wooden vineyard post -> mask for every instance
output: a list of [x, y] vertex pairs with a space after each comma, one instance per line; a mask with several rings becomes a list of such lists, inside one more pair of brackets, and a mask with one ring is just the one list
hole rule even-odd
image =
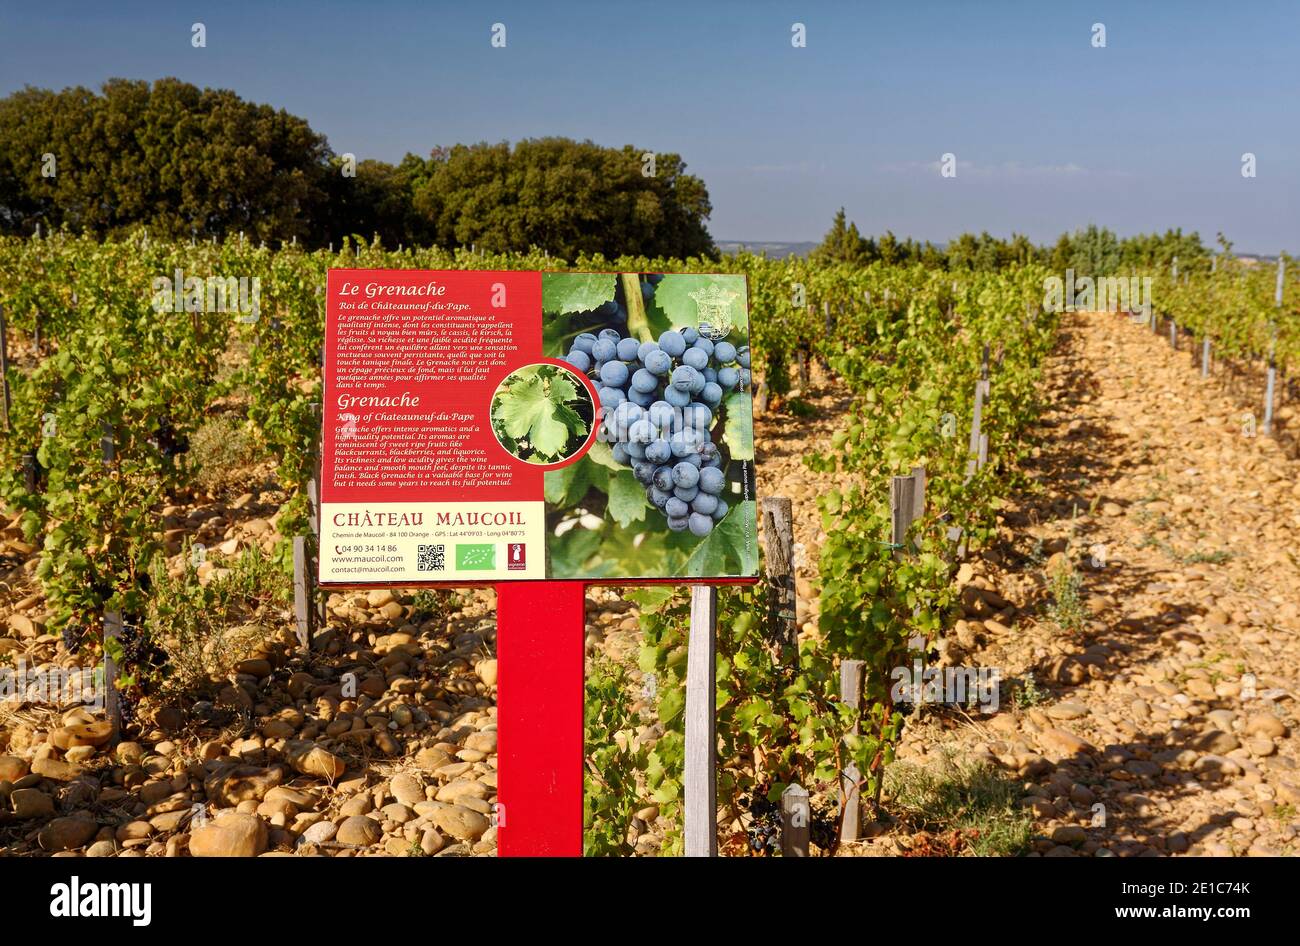
[[689, 857], [713, 857], [717, 855], [716, 757], [717, 753], [715, 676], [716, 666], [717, 588], [712, 586], [696, 585], [691, 587], [691, 611], [687, 655], [685, 723], [684, 825], [685, 855]]
[[[839, 841], [856, 841], [860, 835], [861, 810], [860, 787], [861, 774], [855, 765], [849, 764], [841, 775], [840, 798], [841, 814]], [[860, 660], [845, 659], [840, 662], [840, 701], [858, 710], [861, 706], [864, 666], [864, 662]], [[856, 720], [850, 731], [850, 735], [857, 735], [861, 729]]]
[[1201, 364], [1201, 377], [1208, 377], [1211, 348], [1211, 342], [1208, 334], [1203, 338]]
[[786, 786], [781, 795], [782, 853], [783, 857], [809, 857], [811, 811], [808, 791], [796, 784]]
[[[987, 377], [987, 345], [981, 378], [976, 383], [965, 480], [967, 483], [983, 465], [981, 456], [987, 457], [987, 436], [982, 431], [982, 412], [985, 401], [991, 390], [991, 384]], [[964, 558], [966, 549], [963, 540], [963, 531], [959, 526], [952, 526], [947, 533], [948, 540], [957, 543], [957, 559]]]
[[1268, 359], [1266, 379], [1266, 387], [1262, 430], [1265, 435], [1272, 435], [1272, 427], [1275, 396], [1276, 374], [1275, 352], [1276, 330], [1274, 328], [1274, 340], [1270, 347]]
[[317, 456], [316, 469], [317, 475], [308, 481], [309, 518], [311, 531], [310, 556], [309, 562], [311, 567], [309, 572], [312, 594], [313, 631], [318, 630], [326, 624], [326, 601], [317, 584], [320, 528], [319, 482], [318, 478], [320, 469], [319, 456]]
[[[926, 471], [924, 467], [914, 467], [910, 475], [892, 477], [890, 491], [891, 527], [891, 543], [894, 547], [894, 556], [900, 558], [912, 554], [908, 545], [908, 534], [914, 522], [923, 517], [925, 504]], [[877, 780], [873, 806], [878, 809], [880, 793], [883, 783], [883, 777]], [[919, 717], [922, 706], [919, 697], [916, 703], [916, 711]]]
[[550, 580], [497, 584], [497, 604], [499, 779], [497, 819], [499, 856], [581, 856], [583, 848], [584, 680], [584, 583]]
[[311, 571], [306, 536], [298, 535], [293, 538], [293, 581], [295, 628], [300, 650], [305, 653], [310, 650], [313, 610], [311, 603]]
[[1177, 326], [1176, 319], [1171, 318], [1169, 328], [1169, 338], [1171, 349], [1177, 351]]
[[793, 558], [793, 525], [791, 500], [784, 497], [764, 497], [761, 506], [761, 517], [765, 551], [765, 568], [767, 579], [768, 628], [767, 636], [770, 646], [780, 651], [783, 661], [797, 660], [798, 651], [796, 597]]
[[35, 453], [25, 453], [22, 458], [22, 470], [25, 488], [30, 492], [35, 491], [37, 486], [37, 463]]
[[7, 335], [4, 314], [3, 305], [0, 305], [0, 409], [2, 409], [4, 430], [8, 433], [11, 429], [10, 420], [10, 392], [8, 380], [8, 368]]
[[120, 669], [117, 662], [110, 654], [109, 640], [120, 640], [122, 628], [122, 616], [120, 612], [104, 612], [103, 618], [104, 660], [104, 676], [103, 680], [106, 718], [112, 726], [111, 744], [116, 745], [122, 740], [123, 722], [120, 699], [117, 683]]
[[824, 333], [828, 339], [832, 333], [833, 325], [829, 301], [823, 301]]
[[[310, 465], [313, 472], [307, 483], [308, 516], [310, 534], [295, 536], [293, 542], [293, 579], [295, 630], [302, 653], [309, 652], [312, 634], [325, 622], [323, 599], [316, 586], [316, 562], [319, 531], [318, 479], [320, 469], [319, 444], [319, 439], [313, 445]], [[312, 412], [319, 422], [321, 405], [312, 404]]]
[[[982, 412], [985, 401], [990, 391], [990, 381], [982, 379], [977, 382], [972, 417], [971, 433], [968, 450], [968, 455], [972, 458], [977, 457], [979, 449], [979, 440], [981, 436]], [[968, 463], [968, 475], [973, 474], [973, 469]]]
[[[106, 715], [112, 726], [111, 742], [115, 745], [121, 740], [123, 724], [119, 692], [116, 684], [120, 669], [116, 660], [110, 656], [109, 640], [120, 640], [123, 624], [123, 616], [119, 611], [103, 613], [104, 672], [105, 704]], [[101, 451], [102, 463], [106, 471], [112, 467], [115, 457], [114, 427], [106, 420], [101, 422]]]

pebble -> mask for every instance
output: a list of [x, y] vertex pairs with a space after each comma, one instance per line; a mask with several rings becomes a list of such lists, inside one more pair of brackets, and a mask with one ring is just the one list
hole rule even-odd
[[491, 825], [488, 818], [479, 813], [460, 806], [449, 806], [434, 811], [430, 817], [434, 824], [444, 832], [462, 841], [473, 841], [481, 837]]
[[413, 776], [405, 773], [399, 773], [390, 780], [390, 790], [393, 796], [399, 802], [407, 806], [412, 806], [426, 799], [423, 787]]
[[338, 827], [336, 838], [339, 843], [362, 846], [367, 846], [378, 842], [383, 835], [382, 828], [378, 822], [366, 816], [353, 816], [345, 819]]
[[301, 835], [302, 839], [306, 842], [314, 844], [320, 844], [333, 840], [337, 833], [338, 827], [332, 821], [319, 821], [309, 826]]
[[39, 831], [38, 842], [43, 850], [50, 852], [58, 852], [79, 848], [87, 844], [98, 833], [99, 827], [98, 823], [88, 816], [75, 815], [53, 819]]
[[1088, 715], [1089, 711], [1087, 707], [1077, 702], [1061, 702], [1048, 707], [1047, 715], [1054, 719], [1063, 720], [1077, 719]]
[[192, 829], [189, 842], [189, 851], [193, 857], [256, 857], [267, 849], [268, 833], [266, 824], [256, 815], [227, 810], [223, 810], [206, 824]]
[[34, 788], [24, 788], [13, 791], [10, 798], [14, 816], [19, 819], [44, 818], [54, 817], [55, 807], [53, 799], [48, 795]]

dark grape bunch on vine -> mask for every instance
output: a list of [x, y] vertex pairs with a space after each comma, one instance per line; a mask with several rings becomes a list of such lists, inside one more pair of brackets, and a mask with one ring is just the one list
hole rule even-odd
[[[741, 806], [750, 812], [750, 820], [746, 830], [750, 851], [756, 856], [770, 856], [780, 850], [782, 845], [781, 824], [781, 802], [768, 800], [768, 789], [766, 785], [757, 787], [747, 798], [742, 798]], [[838, 830], [838, 815], [835, 804], [823, 795], [810, 801], [809, 841], [823, 852], [831, 852], [835, 849]]]
[[62, 627], [60, 634], [64, 648], [69, 653], [76, 653], [83, 639], [85, 629], [75, 621], [69, 620]]
[[781, 848], [781, 821], [779, 804], [768, 799], [766, 789], [758, 788], [746, 799], [742, 800], [742, 806], [748, 809], [751, 818], [746, 830], [750, 852], [756, 856], [769, 856], [775, 854]]
[[166, 656], [137, 623], [124, 623], [116, 639], [115, 655], [120, 667], [118, 701], [124, 730], [133, 728], [138, 718], [138, 703], [142, 690], [141, 684], [145, 676], [150, 675], [166, 661]]
[[578, 334], [565, 360], [576, 369], [594, 378], [604, 416], [601, 438], [611, 443], [615, 461], [630, 467], [651, 503], [665, 514], [670, 529], [706, 538], [730, 508], [722, 495], [727, 485], [722, 455], [711, 434], [725, 396], [731, 392], [750, 388], [750, 350], [721, 340], [715, 342], [689, 327], [662, 332], [657, 341], [639, 342], [607, 327], [598, 334]]

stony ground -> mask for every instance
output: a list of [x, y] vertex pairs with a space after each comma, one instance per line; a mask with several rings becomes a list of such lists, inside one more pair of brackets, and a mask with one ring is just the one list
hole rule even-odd
[[[1203, 381], [1188, 355], [1118, 317], [1098, 314], [1072, 318], [1048, 374], [1049, 403], [1031, 469], [1037, 488], [1021, 496], [1004, 518], [1003, 545], [964, 568], [966, 619], [956, 625], [956, 648], [946, 658], [997, 668], [1026, 682], [1000, 710], [958, 720], [942, 715], [909, 730], [901, 757], [923, 762], [955, 751], [985, 757], [1022, 781], [1023, 800], [1035, 818], [1034, 852], [1048, 856], [1285, 855], [1300, 853], [1300, 748], [1295, 740], [1300, 644], [1300, 469], [1271, 438], [1250, 436], [1243, 409], [1213, 377]], [[886, 853], [907, 848], [908, 839], [885, 837], [873, 842]]]
[[[1114, 316], [1073, 317], [1046, 377], [1048, 403], [1026, 488], [1005, 512], [997, 543], [961, 569], [963, 615], [940, 653], [945, 664], [994, 666], [1010, 681], [995, 712], [930, 711], [907, 727], [900, 756], [907, 765], [938, 764], [953, 756], [986, 760], [1015, 785], [1018, 803], [1034, 821], [1033, 853], [1046, 855], [1293, 854], [1300, 850], [1300, 774], [1294, 733], [1300, 648], [1300, 468], [1269, 438], [1248, 436], [1242, 408], [1215, 379], [1201, 380], [1188, 355]], [[274, 632], [245, 655], [210, 701], [152, 707], [137, 739], [109, 750], [105, 728], [83, 712], [9, 701], [0, 708], [0, 855], [159, 856], [274, 853], [336, 856], [493, 854], [496, 770], [494, 596], [478, 591], [438, 610], [403, 592], [330, 596], [330, 628], [317, 636], [310, 659], [293, 654], [287, 614], [259, 616]], [[810, 416], [775, 413], [757, 420], [760, 493], [794, 500], [799, 619], [804, 633], [815, 633], [816, 552], [823, 540], [814, 499], [831, 481], [806, 470], [802, 457], [829, 440], [846, 402], [842, 392], [823, 384], [803, 395]], [[10, 521], [0, 557], [0, 655], [44, 666], [78, 663], [43, 625], [44, 604], [30, 577], [35, 560]], [[199, 502], [168, 510], [170, 543], [197, 537], [213, 550], [204, 580], [219, 576], [223, 557], [274, 539], [276, 496], [248, 494], [229, 503]], [[587, 648], [634, 667], [639, 639], [635, 610], [611, 590], [588, 594]], [[918, 850], [904, 823], [880, 823], [846, 854], [890, 854]], [[633, 825], [638, 853], [655, 853], [670, 826], [647, 804]], [[657, 726], [645, 703], [640, 739], [654, 740]]]

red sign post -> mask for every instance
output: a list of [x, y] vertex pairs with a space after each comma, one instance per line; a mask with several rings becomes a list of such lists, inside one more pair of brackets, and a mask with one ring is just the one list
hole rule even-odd
[[584, 670], [584, 583], [577, 581], [497, 584], [498, 720], [498, 796], [501, 807], [498, 819], [498, 853], [502, 856], [580, 856], [583, 848]]

